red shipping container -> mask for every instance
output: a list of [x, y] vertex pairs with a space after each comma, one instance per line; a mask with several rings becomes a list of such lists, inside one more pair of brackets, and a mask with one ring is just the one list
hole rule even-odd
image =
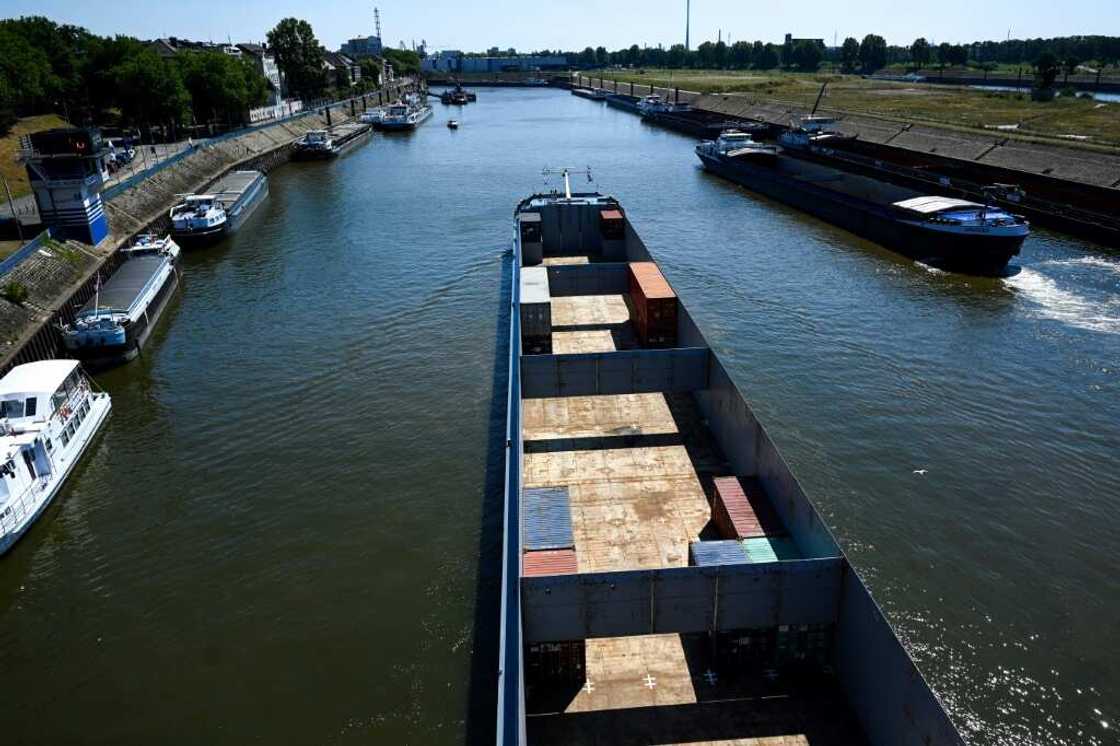
[[522, 576], [526, 577], [577, 574], [578, 570], [575, 549], [568, 549], [528, 551], [523, 554]]
[[758, 479], [748, 478], [741, 482], [736, 476], [714, 478], [715, 489], [712, 504], [712, 518], [722, 537], [732, 539], [772, 536], [783, 534], [784, 529]]
[[625, 237], [625, 222], [624, 217], [621, 211], [616, 209], [610, 210], [602, 210], [600, 213], [600, 229], [602, 237], [607, 240], [623, 240]]
[[629, 289], [635, 315], [634, 324], [639, 341], [645, 346], [660, 347], [670, 347], [676, 345], [677, 315], [677, 297], [654, 262], [631, 262], [629, 266]]

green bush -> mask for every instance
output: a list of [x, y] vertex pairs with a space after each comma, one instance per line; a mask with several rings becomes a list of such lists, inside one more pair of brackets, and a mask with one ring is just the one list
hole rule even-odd
[[28, 289], [22, 283], [15, 281], [11, 281], [0, 287], [0, 296], [13, 303], [22, 306], [29, 296]]

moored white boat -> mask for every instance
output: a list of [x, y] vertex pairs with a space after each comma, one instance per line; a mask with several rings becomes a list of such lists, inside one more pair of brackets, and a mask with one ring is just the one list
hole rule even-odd
[[48, 360], [16, 366], [0, 380], [0, 554], [7, 552], [41, 515], [57, 494], [103, 425], [111, 410], [111, 400], [107, 393], [93, 391], [89, 380], [75, 360]]

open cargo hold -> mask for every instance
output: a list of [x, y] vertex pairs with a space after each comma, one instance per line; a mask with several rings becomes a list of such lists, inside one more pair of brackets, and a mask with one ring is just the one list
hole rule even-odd
[[524, 551], [556, 549], [574, 549], [574, 541], [571, 516], [569, 494], [567, 487], [542, 487], [523, 489], [522, 544]]
[[586, 644], [584, 640], [570, 641], [534, 643], [527, 646], [525, 661], [525, 677], [529, 680], [539, 682], [583, 682], [586, 669]]
[[634, 325], [639, 339], [644, 347], [673, 347], [676, 343], [677, 321], [677, 297], [654, 262], [630, 262], [629, 267], [629, 290], [634, 312]]
[[716, 652], [714, 659], [722, 673], [753, 673], [759, 670], [779, 668], [800, 663], [812, 662], [821, 665], [827, 665], [830, 655], [833, 632], [832, 625], [806, 624], [738, 630], [717, 633], [714, 640]]
[[524, 352], [532, 354], [551, 354], [551, 336], [552, 332], [551, 313], [551, 299], [548, 280], [547, 268], [543, 266], [525, 267], [520, 274], [520, 317]]
[[772, 536], [784, 533], [783, 527], [767, 498], [761, 484], [757, 479], [749, 478], [742, 480], [732, 476], [715, 478], [712, 506], [712, 519], [721, 536], [730, 539], [744, 539], [753, 537]]
[[576, 554], [574, 549], [556, 549], [554, 550], [538, 550], [525, 552], [522, 559], [522, 573], [524, 577], [574, 574], [578, 573], [578, 568]]

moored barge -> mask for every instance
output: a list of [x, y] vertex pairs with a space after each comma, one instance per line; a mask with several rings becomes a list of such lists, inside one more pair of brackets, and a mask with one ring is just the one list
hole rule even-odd
[[958, 746], [962, 738], [731, 378], [635, 231], [618, 200], [596, 193], [571, 193], [528, 196], [515, 209], [512, 280], [498, 720], [498, 743], [507, 746], [561, 744], [717, 743]]
[[268, 181], [266, 176], [258, 171], [233, 171], [222, 178], [212, 191], [206, 193], [184, 195], [182, 201], [170, 209], [169, 216], [172, 226], [171, 235], [180, 245], [187, 246], [205, 245], [216, 242], [236, 231], [268, 195]]
[[910, 258], [938, 268], [981, 275], [1000, 275], [1012, 257], [1016, 255], [1030, 231], [1028, 221], [997, 206], [932, 195], [784, 154], [760, 160], [757, 151], [730, 151], [721, 140], [699, 144], [695, 150], [705, 169], [756, 192], [802, 210]]
[[67, 350], [92, 367], [104, 367], [125, 362], [136, 357], [147, 340], [179, 283], [179, 247], [168, 235], [161, 239], [146, 235], [138, 237], [132, 246], [121, 250], [126, 259], [102, 287], [98, 278], [94, 296], [76, 313], [74, 321], [63, 326], [62, 338]]

